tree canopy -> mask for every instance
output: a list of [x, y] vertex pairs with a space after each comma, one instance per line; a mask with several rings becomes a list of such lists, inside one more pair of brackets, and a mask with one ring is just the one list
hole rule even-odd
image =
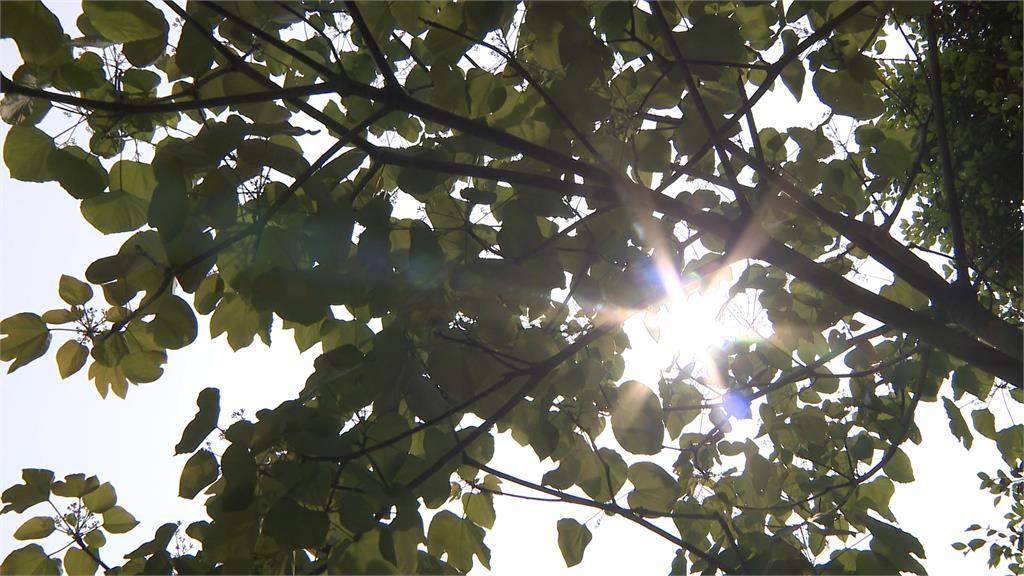
[[[170, 353], [196, 341], [200, 316], [235, 349], [289, 336], [300, 350], [322, 350], [298, 397], [245, 418], [222, 415], [218, 388], [204, 390], [174, 452], [186, 455], [179, 496], [205, 499], [208, 521], [164, 525], [121, 562], [102, 554], [107, 537], [130, 531], [137, 522], [98, 477], [28, 468], [23, 483], [3, 491], [4, 513], [24, 513], [46, 502], [72, 502], [56, 517], [32, 515], [14, 535], [21, 541], [66, 532], [71, 544], [58, 559], [31, 542], [3, 560], [3, 573], [285, 573], [462, 573], [489, 562], [495, 498], [536, 495], [621, 516], [679, 548], [671, 573], [924, 573], [922, 543], [899, 527], [888, 504], [897, 484], [916, 480], [903, 444], [922, 440], [918, 403], [942, 401], [952, 433], [969, 449], [977, 434], [995, 442], [1004, 461], [984, 473], [985, 488], [1004, 496], [1020, 489], [1024, 425], [999, 426], [986, 403], [997, 393], [1016, 406], [1022, 402], [1020, 4], [934, 6], [901, 2], [572, 2], [166, 2], [83, 2], [74, 38], [41, 2], [0, 4], [0, 36], [13, 39], [25, 64], [3, 82], [4, 164], [18, 181], [57, 183], [80, 202], [82, 216], [99, 232], [127, 237], [119, 251], [59, 277], [60, 309], [19, 313], [0, 322], [0, 357], [12, 371], [47, 356], [52, 346], [62, 379], [84, 369], [100, 394], [126, 397], [132, 385], [159, 381]], [[697, 363], [667, 365], [659, 382], [625, 380], [626, 321], [635, 314], [660, 315], [695, 291], [719, 288], [763, 308], [761, 335], [722, 342]], [[832, 111], [820, 124], [757, 128], [769, 91], [822, 102]], [[990, 563], [1021, 572], [1019, 500], [1004, 534], [989, 540]], [[579, 563], [592, 537], [588, 526], [568, 518], [557, 522], [557, 545], [569, 566]], [[499, 433], [536, 452], [535, 471], [509, 470], [492, 465]], [[88, 145], [37, 127], [54, 109], [69, 112]], [[886, 42], [905, 42], [913, 55], [896, 63], [882, 57]], [[199, 544], [194, 554], [168, 550], [179, 529]], [[758, 423], [753, 439], [732, 434], [737, 419]], [[868, 268], [885, 281], [865, 282]]]

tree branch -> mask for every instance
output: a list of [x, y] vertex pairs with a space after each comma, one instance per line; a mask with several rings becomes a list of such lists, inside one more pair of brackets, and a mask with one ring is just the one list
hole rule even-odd
[[[521, 486], [556, 497], [560, 501], [596, 508], [625, 518], [655, 533], [720, 570], [726, 573], [734, 573], [735, 569], [726, 565], [719, 559], [690, 543], [675, 536], [658, 526], [650, 522], [633, 510], [611, 503], [605, 503], [577, 496], [525, 480], [493, 468], [465, 455], [464, 461], [475, 468]], [[715, 515], [697, 515], [697, 519], [715, 520]], [[680, 515], [671, 517], [681, 517], [692, 518], [693, 515]]]
[[[722, 134], [718, 131], [703, 99], [699, 91], [699, 87], [683, 57], [679, 47], [672, 35], [672, 29], [657, 2], [652, 2], [650, 6], [664, 41], [668, 43], [675, 59], [675, 65], [682, 75], [690, 93], [693, 97], [699, 115], [707, 130], [712, 144], [717, 152], [726, 176], [735, 188], [736, 199], [743, 213], [748, 216], [752, 213], [751, 208], [747, 200], [739, 190], [739, 182], [736, 173], [722, 144]], [[745, 102], [745, 106], [749, 111], [750, 107], [749, 102]]]
[[944, 281], [929, 265], [883, 230], [845, 215], [828, 210], [807, 192], [734, 143], [727, 141], [723, 144], [737, 157], [780, 188], [817, 218], [856, 244], [902, 279], [927, 296], [937, 305], [949, 313], [950, 317], [972, 332], [976, 336], [991, 343], [1003, 354], [1018, 361], [1024, 359], [1024, 335], [1020, 330], [981, 307], [973, 296], [964, 294]]
[[955, 287], [965, 294], [973, 298], [974, 292], [970, 280], [960, 208], [960, 203], [956, 188], [955, 176], [947, 133], [942, 91], [941, 70], [937, 37], [934, 22], [934, 9], [927, 15], [926, 24], [928, 36], [928, 61], [931, 79], [929, 83], [933, 104], [933, 114], [943, 176], [946, 199], [953, 239], [954, 262], [957, 272]]
[[503, 58], [531, 87], [535, 89], [544, 101], [552, 109], [562, 122], [595, 158], [611, 173], [611, 167], [603, 156], [591, 143], [587, 137], [571, 120], [547, 92], [532, 76], [513, 55], [484, 40], [475, 38], [438, 22], [420, 18], [429, 26], [440, 29], [471, 42], [484, 47]]
[[782, 73], [783, 69], [787, 66], [812, 45], [831, 34], [837, 28], [872, 3], [862, 0], [853, 4], [818, 28], [790, 50], [785, 52], [768, 70], [765, 78], [754, 93], [749, 99], [749, 106], [744, 106], [730, 117], [705, 143], [698, 151], [693, 154], [687, 164], [691, 167], [697, 164], [712, 146], [713, 138], [719, 138], [733, 128], [746, 113], [746, 108], [753, 106], [770, 90], [776, 80]]
[[380, 47], [377, 43], [359, 9], [354, 1], [349, 0], [345, 2], [348, 13], [352, 19], [370, 52], [373, 59], [384, 78], [385, 87], [391, 91], [402, 92], [402, 88], [388, 62]]
[[529, 395], [538, 384], [554, 369], [590, 344], [619, 326], [619, 322], [609, 321], [596, 327], [547, 359], [534, 365], [527, 370], [529, 377], [498, 410], [458, 442], [450, 449], [409, 482], [405, 487], [410, 490], [418, 486], [440, 470], [453, 458], [459, 455], [480, 436], [488, 432], [499, 420], [505, 416]]
[[337, 88], [333, 83], [324, 82], [258, 92], [209, 98], [205, 99], [168, 102], [160, 101], [121, 100], [117, 101], [89, 99], [22, 85], [0, 74], [0, 92], [17, 94], [92, 110], [110, 112], [116, 116], [122, 116], [176, 112], [242, 104], [258, 103], [284, 99], [336, 92]]

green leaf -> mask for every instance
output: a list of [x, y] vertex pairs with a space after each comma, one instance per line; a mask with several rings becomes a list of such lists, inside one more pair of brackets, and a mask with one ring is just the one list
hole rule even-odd
[[53, 179], [48, 162], [48, 158], [55, 148], [52, 138], [41, 130], [32, 126], [15, 125], [11, 127], [4, 143], [3, 158], [12, 178], [28, 182], [46, 182]]
[[952, 383], [955, 395], [958, 399], [963, 392], [968, 392], [983, 401], [987, 400], [994, 382], [992, 376], [965, 364], [953, 372]]
[[106, 543], [106, 538], [101, 530], [97, 528], [92, 530], [85, 535], [83, 539], [88, 547], [94, 550], [103, 547]]
[[312, 510], [301, 505], [291, 498], [285, 497], [278, 500], [267, 513], [263, 525], [263, 533], [277, 541], [283, 548], [288, 550], [308, 548], [318, 548], [323, 545], [328, 529], [328, 515], [322, 511]]
[[86, 477], [85, 474], [78, 473], [65, 476], [63, 481], [57, 481], [52, 485], [51, 490], [55, 495], [71, 498], [79, 498], [96, 490], [100, 485], [99, 479], [95, 476]]
[[106, 234], [136, 230], [147, 222], [149, 206], [156, 184], [153, 168], [149, 165], [134, 161], [122, 160], [114, 164], [109, 173], [110, 191], [85, 199], [81, 205], [82, 214], [96, 229]]
[[989, 439], [996, 440], [997, 438], [994, 421], [994, 417], [991, 411], [987, 408], [983, 408], [972, 412], [972, 420], [976, 431]]
[[72, 322], [79, 319], [80, 315], [74, 313], [70, 310], [64, 309], [54, 309], [44, 313], [41, 318], [44, 323], [49, 324], [62, 324]]
[[72, 546], [66, 552], [64, 556], [64, 567], [68, 576], [92, 576], [96, 571], [99, 566], [87, 552], [78, 547]]
[[144, 543], [124, 556], [129, 559], [142, 558], [164, 552], [178, 529], [178, 524], [174, 523], [165, 523], [156, 529], [153, 540]]
[[953, 401], [947, 398], [943, 398], [944, 407], [948, 417], [950, 429], [953, 435], [961, 441], [966, 449], [970, 449], [973, 442], [973, 436], [960, 410]]
[[237, 444], [231, 444], [223, 453], [221, 459], [221, 470], [225, 483], [222, 495], [222, 506], [225, 511], [235, 511], [244, 510], [252, 501], [257, 482], [257, 466], [253, 455], [247, 447]]
[[557, 525], [558, 536], [557, 543], [568, 568], [578, 564], [582, 561], [585, 549], [592, 539], [591, 533], [587, 527], [570, 518], [558, 520]]
[[238, 350], [251, 344], [254, 336], [258, 333], [264, 340], [269, 342], [268, 329], [272, 316], [269, 312], [253, 310], [238, 294], [228, 294], [220, 301], [210, 320], [211, 337], [215, 338], [226, 331], [229, 344], [233, 350]]
[[137, 384], [142, 383], [155, 382], [163, 373], [162, 365], [166, 360], [165, 352], [143, 351], [127, 353], [118, 363], [118, 367], [129, 381]]
[[45, 65], [54, 63], [62, 57], [70, 59], [70, 52], [63, 30], [57, 17], [41, 2], [14, 2], [5, 4], [3, 8], [3, 16], [0, 20], [0, 37], [14, 39], [17, 44], [21, 58], [26, 64]]
[[133, 529], [139, 522], [129, 513], [123, 508], [119, 506], [113, 506], [102, 514], [103, 520], [102, 525], [108, 532], [118, 534], [127, 532]]
[[0, 512], [0, 514], [12, 511], [20, 513], [37, 504], [48, 500], [54, 477], [53, 471], [42, 469], [22, 469], [22, 476], [25, 483], [12, 486], [5, 490], [0, 498], [6, 505]]
[[689, 572], [687, 568], [688, 564], [685, 551], [682, 549], [678, 549], [671, 563], [670, 576], [687, 576]]
[[671, 148], [667, 139], [661, 132], [652, 130], [645, 130], [637, 133], [634, 140], [637, 154], [636, 169], [652, 172], [660, 172], [668, 169], [671, 152]]
[[996, 440], [997, 448], [1007, 465], [1011, 467], [1018, 466], [1024, 457], [1024, 425], [1018, 424], [999, 431], [996, 436]]
[[14, 538], [18, 540], [29, 540], [45, 538], [51, 534], [55, 529], [54, 519], [51, 517], [44, 517], [40, 516], [31, 518], [24, 522], [14, 533]]
[[0, 573], [15, 575], [51, 575], [56, 576], [61, 574], [61, 565], [59, 560], [51, 558], [44, 552], [43, 548], [36, 544], [31, 544], [22, 548], [12, 551], [4, 560], [0, 568]]
[[748, 61], [746, 45], [735, 22], [723, 16], [704, 14], [695, 19], [690, 29], [677, 34], [681, 50], [684, 57], [689, 59], [708, 60], [737, 63], [744, 63]]
[[491, 494], [484, 493], [463, 494], [462, 501], [464, 509], [468, 518], [478, 525], [488, 529], [492, 528], [496, 517]]
[[910, 459], [902, 449], [897, 448], [889, 461], [883, 466], [883, 470], [890, 479], [896, 482], [909, 483], [914, 481], [914, 476]]
[[845, 115], [861, 120], [869, 120], [882, 114], [885, 110], [885, 106], [877, 92], [866, 82], [856, 79], [850, 71], [845, 69], [834, 73], [824, 70], [816, 72], [812, 81], [815, 90], [822, 102], [831, 107], [836, 114]]
[[79, 306], [84, 304], [92, 298], [92, 287], [78, 279], [65, 274], [60, 276], [60, 281], [57, 288], [57, 292], [60, 296], [61, 300], [65, 301], [74, 306]]
[[427, 548], [429, 553], [438, 558], [447, 551], [448, 557], [448, 563], [458, 570], [467, 572], [473, 568], [473, 555], [479, 558], [484, 567], [489, 568], [490, 550], [483, 542], [484, 530], [473, 523], [459, 518], [447, 510], [437, 513], [432, 519], [427, 536]]
[[180, 39], [176, 48], [174, 57], [179, 69], [186, 74], [197, 78], [210, 71], [215, 49], [206, 40], [204, 31], [196, 24], [188, 20], [182, 28]]
[[683, 494], [678, 484], [664, 469], [652, 462], [640, 462], [629, 466], [628, 478], [636, 489], [628, 494], [628, 503], [631, 508], [641, 508], [652, 511], [666, 512], [671, 511], [673, 503]]
[[664, 427], [661, 405], [654, 393], [643, 383], [636, 381], [627, 381], [619, 387], [615, 405], [612, 411], [611, 421], [613, 434], [623, 449], [635, 454], [656, 454], [661, 451], [664, 432]]
[[83, 13], [97, 32], [110, 41], [120, 43], [157, 38], [168, 34], [168, 25], [160, 10], [151, 4], [129, 1], [110, 1], [84, 0], [82, 4]]
[[196, 402], [199, 410], [183, 431], [181, 439], [175, 447], [175, 454], [181, 454], [193, 452], [217, 426], [219, 415], [219, 402], [220, 398], [219, 389], [215, 388], [206, 388], [198, 394]]
[[59, 373], [62, 379], [65, 379], [79, 371], [84, 365], [88, 356], [89, 351], [86, 347], [77, 341], [69, 340], [62, 345], [58, 350], [56, 354], [56, 360]]
[[10, 373], [40, 357], [47, 351], [50, 341], [50, 332], [43, 321], [38, 315], [30, 313], [20, 313], [0, 321], [0, 333], [7, 336], [0, 341], [0, 360], [8, 362], [13, 361], [7, 372]]
[[192, 499], [204, 488], [216, 480], [219, 472], [217, 461], [212, 452], [204, 449], [196, 452], [188, 459], [182, 471], [179, 483], [179, 496], [183, 498]]
[[[783, 83], [798, 102], [801, 100], [805, 82], [806, 70], [803, 63], [799, 58], [796, 59], [783, 68], [781, 76]], [[799, 39], [794, 31], [786, 28], [782, 33], [783, 46], [786, 51], [793, 50], [799, 42]]]
[[83, 496], [83, 503], [93, 514], [102, 514], [108, 510], [116, 504], [116, 493], [113, 487], [109, 482], [105, 482], [94, 490]]
[[101, 194], [108, 184], [108, 174], [96, 158], [77, 146], [69, 146], [52, 150], [47, 159], [49, 172], [72, 197], [79, 199], [87, 199]]
[[173, 295], [168, 295], [163, 297], [155, 308], [156, 317], [149, 325], [149, 330], [158, 346], [169, 349], [179, 349], [193, 342], [197, 336], [198, 326], [195, 315], [191, 307], [180, 297]]

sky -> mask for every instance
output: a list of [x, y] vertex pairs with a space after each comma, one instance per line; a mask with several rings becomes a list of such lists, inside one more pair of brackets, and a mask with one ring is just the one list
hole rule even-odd
[[[210, 341], [207, 317], [200, 317], [200, 339], [183, 350], [170, 352], [163, 378], [154, 383], [130, 387], [127, 399], [100, 398], [84, 370], [62, 382], [52, 356], [62, 339], [57, 335], [47, 356], [9, 375], [0, 375], [0, 490], [20, 481], [21, 468], [53, 469], [59, 478], [70, 473], [94, 474], [116, 486], [119, 502], [142, 523], [126, 535], [111, 535], [103, 553], [109, 564], [150, 537], [163, 522], [181, 520], [184, 524], [205, 517], [200, 498], [192, 502], [177, 497], [178, 478], [187, 456], [173, 456], [173, 447], [195, 410], [196, 394], [210, 385], [221, 389], [222, 428], [236, 409], [249, 415], [295, 397], [311, 370], [316, 349], [298, 355], [289, 332], [277, 329], [272, 347], [256, 344], [234, 353], [223, 338]], [[497, 522], [485, 539], [492, 551], [491, 568], [499, 575], [541, 570], [546, 574], [667, 573], [676, 547], [627, 521], [568, 504], [496, 498]], [[33, 184], [10, 180], [6, 167], [0, 166], [0, 319], [22, 311], [40, 312], [61, 306], [56, 283], [63, 272], [83, 279], [85, 268], [95, 259], [115, 252], [127, 235], [102, 236], [79, 215], [78, 203], [55, 183]], [[951, 436], [941, 403], [922, 403], [917, 413], [924, 443], [904, 446], [913, 463], [917, 482], [898, 486], [891, 506], [902, 528], [920, 538], [929, 557], [921, 563], [933, 574], [985, 572], [986, 553], [964, 556], [950, 547], [951, 542], [966, 539], [962, 530], [971, 523], [1002, 525], [1001, 511], [992, 508], [991, 497], [978, 491], [977, 470], [993, 471], [1002, 465], [993, 443], [979, 436], [969, 453]], [[653, 386], [673, 352], [671, 341], [653, 342], [637, 316], [627, 325], [634, 348], [627, 353], [627, 379], [638, 379]], [[758, 107], [773, 114], [757, 120], [760, 126], [812, 125], [823, 116], [821, 105], [806, 97], [800, 106], [781, 86]], [[567, 570], [556, 545], [556, 520], [568, 517], [586, 524], [594, 536], [581, 565]], [[532, 452], [507, 439], [499, 440], [495, 466], [538, 481], [543, 472], [554, 467], [550, 461], [538, 466]], [[0, 558], [26, 544], [12, 539], [13, 532], [28, 516], [53, 514], [41, 506], [23, 515], [0, 515]], [[0, 39], [0, 71], [9, 76], [20, 63], [15, 45]], [[79, 6], [74, 2], [47, 2], [70, 32]], [[58, 112], [52, 112], [40, 127], [52, 134], [68, 123]], [[999, 427], [1012, 423], [998, 396], [992, 407]], [[44, 545], [49, 552], [64, 545], [52, 536]], [[9, 127], [0, 124], [0, 139]], [[1023, 419], [1018, 406], [1015, 421]]]

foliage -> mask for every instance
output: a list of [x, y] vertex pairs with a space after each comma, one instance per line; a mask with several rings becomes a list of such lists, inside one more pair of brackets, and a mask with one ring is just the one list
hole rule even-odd
[[953, 547], [967, 554], [982, 548], [987, 544], [989, 548], [989, 566], [996, 569], [1005, 558], [1010, 560], [1008, 568], [1012, 574], [1024, 573], [1021, 554], [1022, 528], [1024, 521], [1024, 468], [1019, 467], [1009, 475], [1001, 469], [994, 478], [983, 472], [977, 473], [981, 481], [981, 488], [995, 494], [993, 504], [998, 506], [1004, 496], [1011, 500], [1011, 510], [1004, 516], [1007, 522], [1004, 528], [1000, 529], [989, 527], [983, 529], [978, 523], [967, 527], [967, 533], [984, 531], [984, 537], [976, 537], [965, 543], [961, 542], [954, 543]]
[[[1021, 425], [998, 429], [988, 408], [976, 409], [969, 425], [954, 400], [1004, 393], [1021, 403], [1023, 338], [1002, 297], [953, 285], [889, 232], [897, 199], [888, 188], [916, 168], [914, 130], [885, 83], [911, 74], [899, 66], [883, 74], [877, 44], [894, 25], [924, 18], [930, 6], [907, 3], [612, 3], [251, 2], [167, 4], [174, 21], [149, 3], [84, 1], [74, 39], [42, 4], [2, 3], [2, 35], [15, 40], [25, 64], [3, 82], [2, 118], [12, 125], [2, 155], [14, 179], [58, 183], [81, 203], [82, 216], [102, 234], [129, 233], [118, 254], [100, 257], [79, 277], [61, 276], [58, 293], [68, 307], [3, 319], [0, 357], [15, 370], [46, 355], [57, 327], [71, 325], [73, 335], [55, 353], [62, 378], [86, 368], [99, 393], [125, 397], [131, 385], [159, 380], [169, 353], [196, 340], [200, 315], [237, 350], [287, 329], [300, 350], [322, 350], [298, 398], [226, 425], [217, 389], [205, 389], [175, 451], [187, 455], [178, 495], [205, 495], [208, 518], [184, 529], [201, 546], [195, 554], [167, 551], [179, 528], [168, 523], [117, 567], [100, 558], [105, 534], [129, 531], [135, 523], [97, 479], [27, 469], [24, 482], [3, 492], [4, 512], [21, 513], [55, 495], [77, 499], [67, 516], [30, 518], [17, 537], [36, 539], [61, 525], [73, 541], [63, 561], [67, 572], [286, 573], [460, 573], [491, 562], [486, 537], [506, 485], [623, 517], [679, 547], [672, 572], [923, 573], [921, 543], [898, 527], [888, 504], [896, 483], [916, 480], [902, 443], [922, 441], [914, 409], [943, 397], [952, 430], [969, 448], [974, 431], [994, 441], [1011, 470], [1022, 462]], [[694, 290], [729, 283], [729, 296], [755, 298], [765, 310], [766, 336], [728, 341], [696, 365], [667, 367], [660, 382], [624, 381], [625, 320], [636, 312], [660, 313]], [[770, 89], [819, 99], [856, 131], [859, 150], [847, 150], [826, 136], [830, 124], [756, 129], [756, 105]], [[534, 481], [493, 466], [497, 434], [506, 432], [549, 465]], [[964, 225], [975, 257], [987, 248], [984, 218], [967, 206], [1006, 199], [984, 181], [965, 194]], [[91, 135], [86, 149], [36, 127], [53, 107], [80, 113]], [[568, 517], [557, 523], [558, 545], [568, 565], [580, 562], [591, 539], [590, 528]], [[8, 556], [3, 571], [53, 573], [61, 568], [32, 543]], [[921, 178], [905, 197], [929, 203], [941, 186], [931, 153], [920, 156]], [[887, 270], [885, 286], [863, 286], [858, 270], [868, 265]], [[922, 239], [948, 252], [962, 248], [933, 226]], [[754, 419], [760, 428], [754, 440], [730, 434], [737, 419]], [[999, 260], [1000, 279], [1020, 287], [1020, 269]], [[958, 39], [946, 33], [943, 55], [959, 53]], [[224, 425], [223, 442], [202, 447], [212, 431]], [[976, 136], [966, 127], [950, 129], [956, 139]]]
[[[1022, 13], [1021, 4], [941, 3], [936, 10], [936, 26], [942, 52], [940, 56], [941, 81], [947, 98], [945, 102], [946, 129], [956, 146], [952, 150], [961, 215], [965, 230], [965, 246], [971, 269], [972, 281], [982, 297], [1012, 322], [1019, 324], [1021, 316], [1022, 240], [1021, 191], [1024, 185], [1019, 165], [1022, 152], [1022, 54]], [[888, 100], [893, 128], [913, 132], [926, 125], [928, 131], [916, 134], [914, 144], [922, 157], [909, 178], [894, 182], [889, 197], [912, 192], [918, 201], [911, 218], [901, 223], [907, 239], [924, 248], [936, 247], [947, 254], [952, 251], [949, 208], [944, 195], [934, 128], [930, 123], [932, 101], [923, 66], [916, 60], [883, 69], [894, 96]], [[907, 22], [916, 54], [921, 55], [926, 34], [919, 20]], [[952, 262], [945, 272], [952, 275]]]

